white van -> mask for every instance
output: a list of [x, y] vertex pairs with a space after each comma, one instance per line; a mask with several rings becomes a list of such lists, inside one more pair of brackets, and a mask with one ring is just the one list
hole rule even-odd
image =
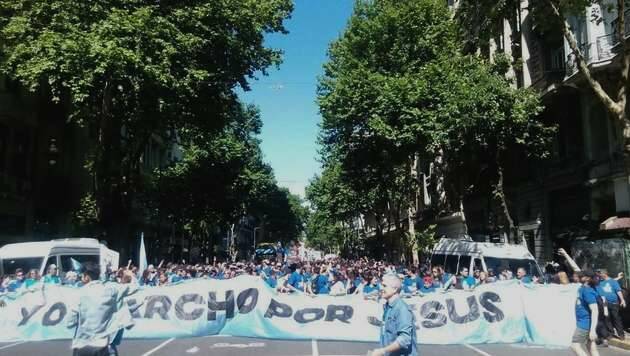
[[59, 268], [60, 275], [73, 269], [73, 260], [79, 263], [92, 262], [100, 265], [102, 275], [108, 267], [114, 270], [118, 268], [119, 262], [119, 254], [102, 244], [98, 240], [90, 238], [69, 238], [67, 239], [57, 239], [50, 241], [17, 243], [4, 245], [0, 249], [0, 275], [14, 274], [16, 269], [21, 268], [26, 275], [30, 269], [39, 269], [40, 275], [44, 275], [49, 265], [54, 264]]
[[445, 271], [451, 274], [456, 275], [462, 268], [466, 267], [471, 271], [477, 270], [484, 271], [492, 270], [497, 275], [506, 268], [512, 271], [515, 276], [519, 267], [524, 267], [529, 276], [542, 276], [542, 272], [537, 262], [525, 246], [512, 244], [480, 242], [475, 242], [470, 239], [462, 239], [442, 238], [434, 247], [431, 258], [431, 266], [440, 265], [444, 267]]

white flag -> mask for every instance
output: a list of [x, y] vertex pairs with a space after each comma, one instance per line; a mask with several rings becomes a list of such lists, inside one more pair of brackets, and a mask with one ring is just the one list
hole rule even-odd
[[148, 265], [146, 251], [144, 241], [144, 235], [145, 234], [141, 233], [141, 238], [139, 256], [139, 260], [138, 258], [139, 263], [138, 270], [138, 274], [142, 275], [142, 273], [146, 270]]

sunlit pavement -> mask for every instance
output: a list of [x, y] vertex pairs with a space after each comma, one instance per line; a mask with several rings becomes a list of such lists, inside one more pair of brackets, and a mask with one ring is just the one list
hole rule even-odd
[[[245, 355], [268, 356], [334, 356], [350, 355], [365, 356], [369, 350], [379, 346], [371, 343], [323, 341], [319, 340], [301, 341], [291, 341], [218, 336], [180, 339], [159, 339], [125, 340], [119, 349], [119, 356], [138, 356], [203, 355], [223, 355], [236, 356]], [[511, 356], [534, 355], [539, 356], [554, 355], [572, 355], [571, 350], [560, 348], [545, 348], [520, 344], [504, 345], [495, 344], [491, 345], [453, 345], [449, 346], [433, 345], [420, 345], [420, 353], [424, 356], [435, 355], [484, 356], [507, 355]], [[63, 341], [0, 343], [0, 355], [23, 356], [31, 355], [54, 356], [71, 355], [70, 341]], [[630, 352], [612, 347], [599, 348], [601, 356], [630, 355]]]

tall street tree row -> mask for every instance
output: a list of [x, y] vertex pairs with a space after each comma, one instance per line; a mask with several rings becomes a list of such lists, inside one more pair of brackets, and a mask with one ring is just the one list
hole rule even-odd
[[[282, 22], [292, 14], [291, 0], [212, 0], [188, 2], [133, 0], [109, 0], [93, 2], [70, 0], [33, 1], [27, 0], [0, 0], [0, 71], [29, 90], [37, 92], [65, 111], [68, 120], [85, 127], [93, 143], [84, 163], [92, 178], [92, 187], [82, 203], [79, 216], [96, 224], [111, 236], [128, 236], [126, 228], [135, 210], [135, 203], [146, 187], [145, 177], [141, 174], [141, 157], [151, 140], [157, 136], [166, 142], [180, 142], [185, 149], [183, 164], [172, 169], [185, 171], [198, 164], [206, 169], [216, 166], [226, 167], [225, 174], [211, 177], [215, 180], [206, 195], [218, 200], [216, 207], [242, 205], [244, 190], [255, 196], [262, 187], [270, 184], [271, 169], [263, 164], [256, 143], [240, 141], [257, 130], [252, 122], [258, 120], [249, 108], [242, 108], [235, 92], [236, 88], [249, 89], [248, 83], [255, 74], [281, 62], [281, 52], [264, 46], [265, 33], [286, 33]], [[237, 207], [215, 214], [233, 216]], [[167, 171], [160, 179], [178, 175]], [[190, 206], [191, 214], [201, 213]], [[208, 178], [201, 175], [196, 178], [203, 181]]]
[[[416, 225], [461, 210], [463, 198], [482, 185], [490, 185], [495, 192], [497, 206], [505, 205], [503, 168], [505, 163], [516, 151], [545, 156], [552, 130], [535, 119], [541, 109], [537, 95], [529, 91], [514, 89], [505, 76], [507, 66], [501, 62], [492, 64], [476, 56], [462, 54], [456, 40], [456, 28], [445, 2], [436, 0], [359, 1], [344, 33], [331, 45], [324, 75], [320, 80], [318, 101], [323, 118], [320, 137], [323, 167], [323, 174], [312, 181], [309, 198], [317, 214], [337, 224], [354, 219], [369, 221], [376, 236], [373, 251], [397, 250], [411, 262], [417, 263], [420, 237], [427, 235], [416, 230]], [[400, 239], [385, 245], [381, 235], [390, 230], [398, 231]], [[423, 190], [427, 164], [433, 165], [433, 183]], [[514, 230], [509, 211], [506, 206], [504, 230], [511, 234]], [[478, 178], [482, 170], [491, 172], [489, 181], [479, 182]], [[342, 200], [343, 204], [323, 204], [329, 197]], [[347, 194], [334, 194], [337, 185], [343, 187]], [[335, 183], [322, 183], [334, 178]]]

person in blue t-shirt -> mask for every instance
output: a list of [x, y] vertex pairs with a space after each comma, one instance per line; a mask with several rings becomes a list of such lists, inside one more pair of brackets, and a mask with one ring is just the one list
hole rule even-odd
[[58, 269], [56, 265], [52, 264], [48, 266], [47, 273], [44, 277], [43, 279], [43, 283], [46, 284], [61, 284], [61, 280], [59, 276], [58, 275]]
[[302, 267], [298, 264], [293, 264], [289, 267], [291, 272], [291, 273], [287, 281], [285, 286], [291, 291], [298, 292], [304, 292], [304, 281], [302, 273]]
[[264, 274], [263, 277], [265, 281], [271, 288], [276, 289], [277, 287], [277, 279], [275, 270], [271, 269], [273, 270], [270, 270], [269, 274]]
[[29, 272], [28, 277], [25, 281], [24, 285], [26, 288], [30, 288], [36, 285], [40, 280], [39, 271], [36, 269], [31, 269]]
[[9, 284], [7, 288], [8, 293], [9, 292], [14, 292], [18, 290], [24, 286], [25, 280], [25, 275], [22, 269], [18, 267], [15, 271], [15, 279], [12, 280]]
[[261, 272], [268, 276], [271, 274], [272, 268], [269, 261], [266, 258], [264, 261], [263, 259], [263, 264], [261, 267]]
[[602, 268], [599, 272], [600, 277], [600, 281], [597, 287], [597, 291], [601, 297], [602, 297], [606, 300], [609, 313], [607, 318], [605, 318], [605, 323], [608, 330], [611, 334], [615, 331], [617, 332], [617, 337], [621, 339], [625, 338], [623, 323], [620, 313], [620, 307], [625, 309], [626, 303], [621, 288], [617, 280], [610, 278], [607, 270]]
[[169, 278], [169, 282], [172, 284], [180, 282], [184, 280], [185, 272], [183, 269], [184, 268], [178, 268], [176, 271], [176, 273], [171, 275]]
[[433, 286], [436, 288], [447, 288], [451, 286], [456, 280], [453, 275], [444, 271], [443, 266], [437, 265], [432, 267], [432, 274]]
[[583, 349], [583, 345], [587, 343], [587, 348], [592, 356], [599, 356], [596, 344], [597, 336], [596, 327], [599, 313], [597, 301], [598, 295], [595, 289], [595, 282], [594, 274], [590, 271], [578, 272], [579, 277], [582, 284], [578, 290], [575, 308], [576, 322], [576, 328], [572, 338], [571, 348], [577, 356], [589, 355], [589, 353]]
[[461, 289], [468, 290], [470, 290], [474, 288], [476, 284], [476, 280], [471, 275], [470, 277], [468, 268], [465, 267], [460, 270], [460, 277], [458, 280], [458, 284]]
[[429, 276], [425, 276], [422, 281], [422, 285], [418, 289], [421, 294], [427, 294], [434, 293], [435, 289], [433, 279]]
[[380, 282], [378, 276], [372, 276], [365, 279], [370, 281], [370, 283], [365, 284], [362, 290], [363, 295], [367, 298], [378, 298], [381, 289]]
[[416, 273], [416, 269], [413, 267], [406, 270], [406, 274], [403, 280], [402, 285], [402, 293], [404, 294], [411, 295], [417, 292], [418, 288], [421, 283]]
[[312, 269], [311, 265], [307, 264], [303, 267], [302, 278], [303, 276], [303, 288], [304, 292], [310, 295], [315, 294], [313, 288], [313, 283], [315, 276], [312, 272], [313, 269]]
[[517, 278], [521, 283], [528, 284], [533, 282], [532, 278], [527, 273], [525, 269], [526, 268], [520, 267], [517, 270]]
[[316, 274], [315, 279], [315, 287], [314, 294], [320, 294], [324, 295], [329, 294], [330, 290], [329, 282], [328, 273], [326, 266], [321, 266], [320, 268], [315, 270]]
[[364, 282], [360, 272], [357, 272], [357, 274], [354, 278], [353, 281], [353, 285], [355, 289], [355, 292], [361, 287]]

